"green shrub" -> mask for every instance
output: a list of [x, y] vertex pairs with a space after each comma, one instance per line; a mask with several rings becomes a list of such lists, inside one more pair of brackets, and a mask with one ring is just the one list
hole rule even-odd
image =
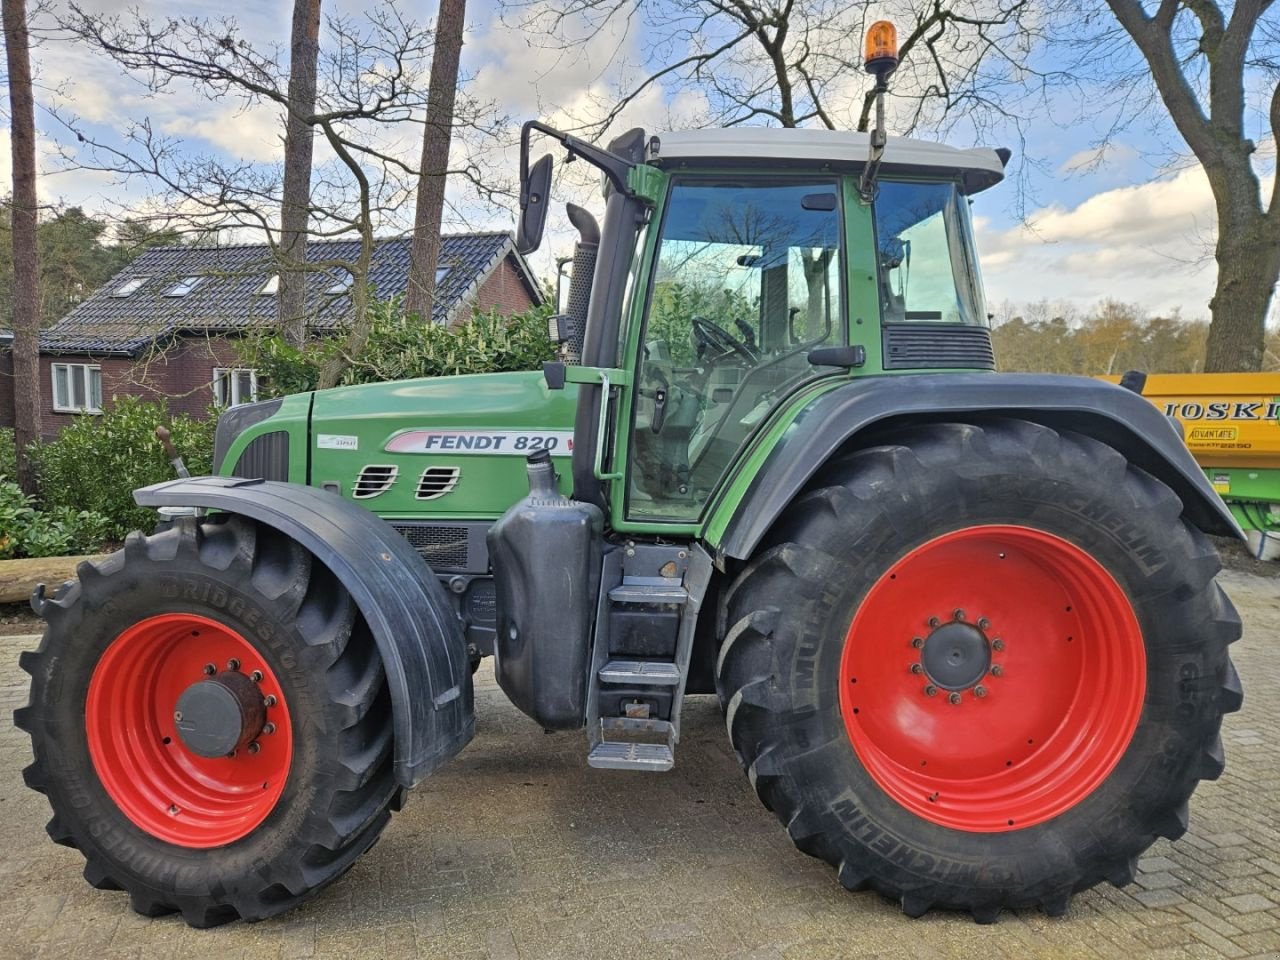
[[[371, 325], [367, 347], [360, 356], [353, 358], [341, 381], [345, 385], [439, 376], [539, 369], [543, 361], [555, 359], [555, 346], [547, 337], [547, 318], [553, 312], [550, 304], [506, 317], [494, 311], [474, 314], [470, 319], [447, 328], [434, 324], [425, 324], [415, 315], [405, 315], [400, 298], [370, 304]], [[277, 336], [246, 337], [240, 348], [244, 364], [258, 369], [261, 396], [277, 396], [314, 389], [321, 366], [340, 346], [340, 336], [318, 342], [300, 350], [285, 343]]]
[[211, 469], [212, 441], [216, 420], [195, 420], [184, 415], [170, 417], [164, 404], [146, 401], [135, 397], [125, 397], [113, 402], [101, 416], [80, 416], [55, 439], [37, 448], [42, 508], [57, 516], [56, 510], [85, 510], [102, 515], [106, 519], [105, 537], [120, 541], [133, 529], [151, 530], [157, 520], [153, 509], [137, 507], [131, 496], [135, 488], [174, 478], [174, 472], [153, 432], [161, 423], [170, 428], [175, 443], [192, 474], [208, 474]]
[[16, 450], [13, 430], [8, 428], [0, 428], [0, 479], [12, 479], [16, 474]]
[[108, 526], [107, 518], [87, 510], [76, 510], [64, 507], [48, 512], [38, 511], [15, 483], [0, 480], [0, 560], [70, 555], [95, 552], [101, 548]]

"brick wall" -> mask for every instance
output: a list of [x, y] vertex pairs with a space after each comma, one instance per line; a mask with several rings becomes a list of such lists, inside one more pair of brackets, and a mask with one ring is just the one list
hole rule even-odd
[[[519, 272], [509, 258], [505, 258], [481, 286], [474, 299], [474, 305], [482, 312], [487, 312], [495, 306], [504, 314], [521, 312], [533, 306], [533, 301], [524, 282], [520, 278]], [[461, 316], [469, 316], [469, 310], [464, 310]]]
[[190, 337], [180, 339], [152, 351], [137, 359], [125, 357], [57, 356], [42, 355], [40, 359], [41, 410], [42, 414], [41, 432], [44, 437], [53, 438], [78, 415], [54, 412], [53, 408], [51, 367], [54, 363], [95, 364], [101, 368], [103, 401], [106, 405], [113, 397], [135, 395], [150, 400], [166, 400], [171, 412], [203, 418], [213, 400], [211, 382], [214, 367], [236, 367], [238, 359], [233, 343], [221, 338]]

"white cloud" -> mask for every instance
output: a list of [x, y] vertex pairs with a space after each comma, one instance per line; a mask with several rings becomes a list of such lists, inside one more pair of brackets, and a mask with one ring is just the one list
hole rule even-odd
[[997, 231], [981, 216], [975, 222], [990, 302], [1064, 300], [1083, 307], [1105, 298], [1136, 302], [1155, 312], [1182, 307], [1188, 316], [1207, 316], [1207, 304], [1213, 290], [1215, 271], [1211, 254], [1216, 219], [1212, 194], [1202, 170], [1197, 166], [1167, 177], [1098, 193], [1074, 207], [1049, 206], [1028, 216], [1028, 225]]

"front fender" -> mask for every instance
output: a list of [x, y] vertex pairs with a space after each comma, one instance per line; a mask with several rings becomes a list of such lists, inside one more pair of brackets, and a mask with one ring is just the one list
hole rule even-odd
[[243, 515], [280, 531], [308, 550], [335, 575], [351, 595], [371, 629], [386, 672], [393, 707], [394, 765], [397, 782], [408, 788], [459, 752], [474, 736], [473, 690], [469, 662], [461, 628], [435, 575], [408, 542], [374, 514], [334, 494], [297, 484], [226, 477], [200, 477], [158, 483], [133, 492], [138, 505], [202, 507]]
[[1185, 516], [1208, 534], [1244, 538], [1240, 527], [1192, 457], [1175, 426], [1158, 409], [1133, 391], [1089, 378], [1057, 375], [997, 374], [926, 374], [866, 378], [849, 381], [814, 398], [775, 440], [748, 483], [727, 483], [709, 515], [703, 534], [720, 557], [748, 558], [781, 512], [831, 456], [871, 428], [922, 421], [994, 415], [1029, 420], [1052, 428], [1083, 433], [1117, 449], [1136, 465], [1171, 487], [1183, 501]]

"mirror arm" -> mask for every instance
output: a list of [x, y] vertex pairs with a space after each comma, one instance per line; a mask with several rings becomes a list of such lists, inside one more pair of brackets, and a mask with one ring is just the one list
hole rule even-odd
[[571, 156], [581, 157], [604, 172], [615, 189], [627, 197], [635, 195], [628, 185], [628, 175], [634, 165], [629, 161], [610, 152], [536, 120], [531, 120], [523, 124], [521, 134], [520, 168], [521, 190], [521, 209], [527, 204], [526, 184], [528, 176], [529, 143], [531, 134], [535, 131], [545, 134], [558, 142], [568, 150]]

